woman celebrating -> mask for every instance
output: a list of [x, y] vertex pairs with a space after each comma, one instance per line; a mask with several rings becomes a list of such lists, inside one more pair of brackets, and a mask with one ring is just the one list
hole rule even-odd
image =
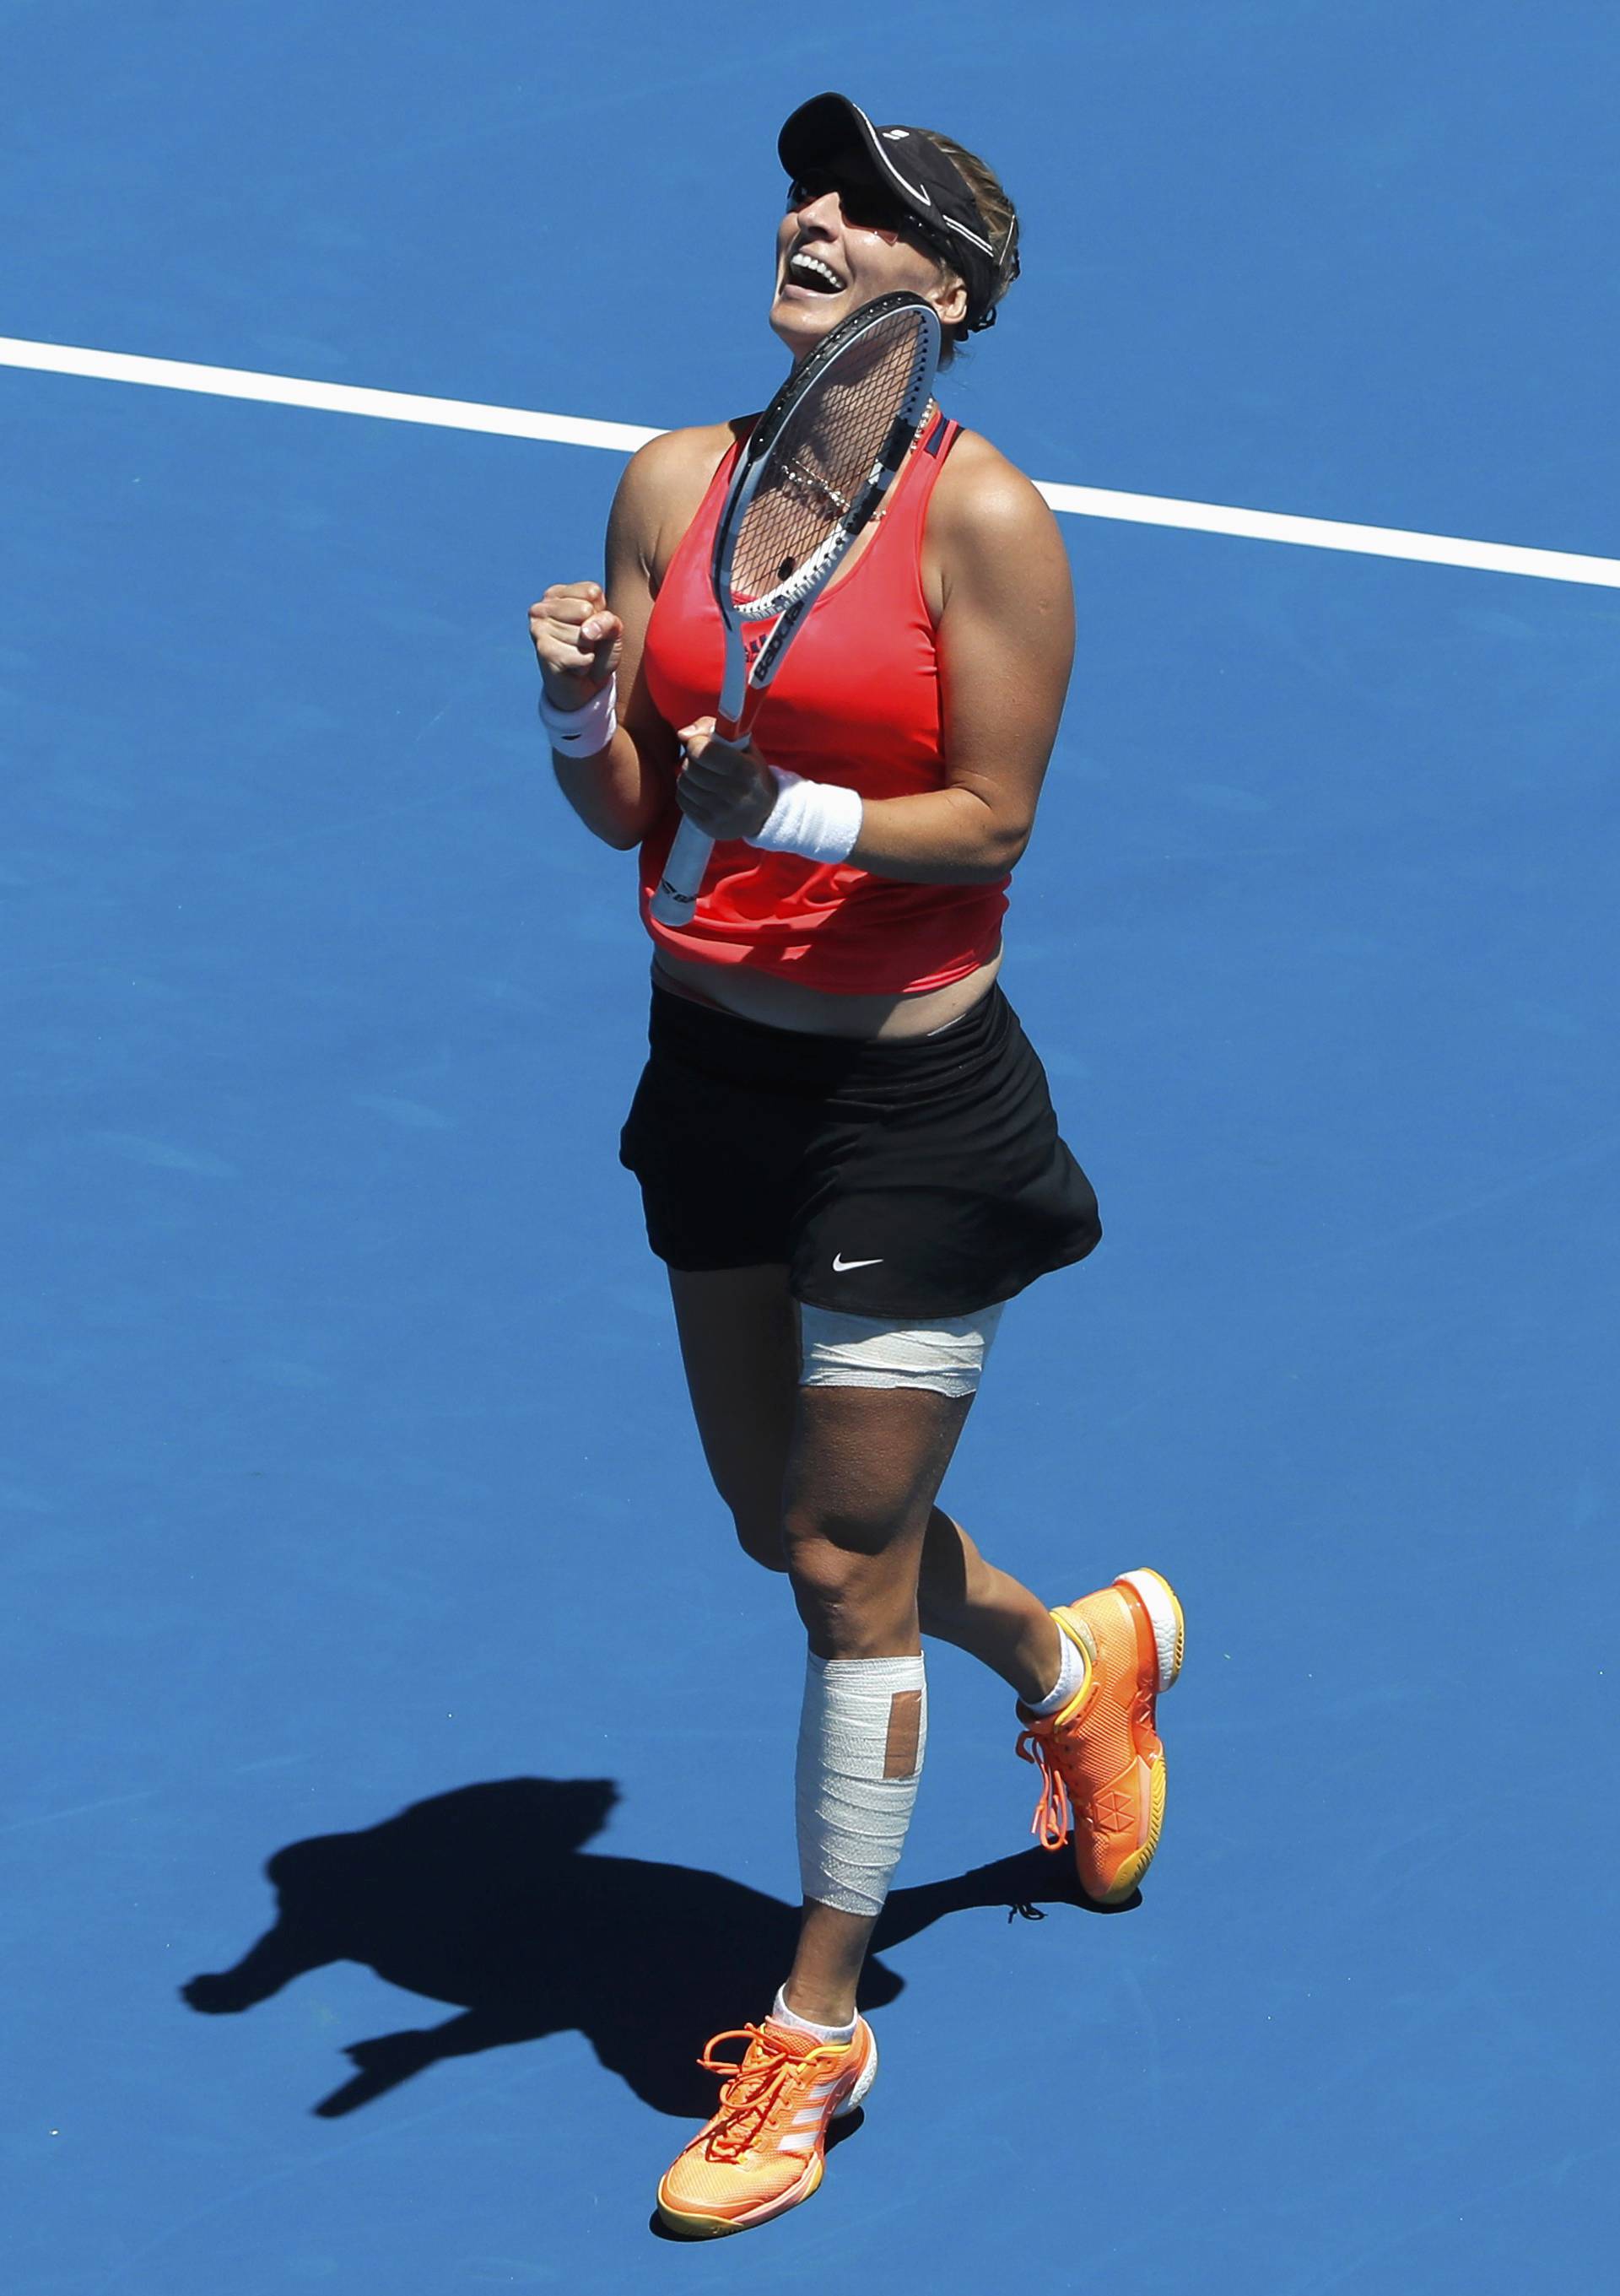
[[[969, 1413], [1003, 1303], [1043, 1273], [1083, 1259], [1100, 1236], [1093, 1192], [1058, 1134], [1043, 1073], [997, 982], [1009, 873], [1027, 847], [1071, 667], [1074, 620], [1067, 560], [1052, 517], [1033, 486], [987, 442], [931, 409], [905, 469], [799, 632], [745, 745], [716, 738], [724, 636], [706, 571], [722, 499], [749, 423], [738, 421], [660, 435], [630, 461], [609, 523], [606, 582], [556, 585], [529, 613], [556, 775], [576, 812], [612, 847], [640, 848], [643, 915], [654, 943], [650, 1054], [625, 1128], [621, 1157], [641, 1181], [651, 1249], [667, 1263], [686, 1375], [706, 1457], [746, 1554], [787, 1577], [809, 1642], [798, 1757], [798, 1826], [805, 1906], [797, 1956], [767, 2016], [737, 2031], [740, 2059], [703, 2058], [724, 2079], [717, 2112], [664, 2175], [658, 2206], [673, 2230], [704, 2236], [751, 2227], [807, 2198], [822, 2180], [827, 2122], [862, 2101], [877, 2065], [855, 1986], [908, 1827], [927, 1738], [922, 1635], [947, 1639], [992, 1666], [1020, 1702], [1018, 1751], [1043, 1772], [1035, 1828], [1050, 1848], [1072, 1835], [1081, 1885], [1100, 1902], [1129, 1897], [1157, 1849], [1165, 1791], [1154, 1702], [1180, 1668], [1182, 1613], [1166, 1581], [1145, 1569], [1054, 1611], [986, 1559], [935, 1499]], [[791, 187], [778, 234], [771, 325], [797, 362], [856, 308], [900, 290], [932, 303], [951, 348], [987, 325], [1018, 269], [1016, 215], [985, 163], [936, 132], [874, 125], [846, 97], [823, 94], [792, 114], [779, 141]], [[717, 841], [691, 923], [676, 931], [650, 911], [682, 815]]]

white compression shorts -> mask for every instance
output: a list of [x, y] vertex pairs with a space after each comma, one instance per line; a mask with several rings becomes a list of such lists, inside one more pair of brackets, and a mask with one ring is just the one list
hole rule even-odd
[[802, 1302], [799, 1308], [802, 1386], [928, 1389], [954, 1398], [976, 1394], [1004, 1305], [1000, 1303], [962, 1316], [907, 1323], [831, 1311]]

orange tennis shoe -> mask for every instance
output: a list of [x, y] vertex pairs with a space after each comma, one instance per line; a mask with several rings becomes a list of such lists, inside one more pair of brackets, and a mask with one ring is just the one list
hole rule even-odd
[[[859, 2018], [850, 2044], [824, 2044], [770, 2020], [713, 2038], [699, 2062], [706, 2070], [727, 2076], [716, 2115], [678, 2156], [659, 2183], [658, 2213], [670, 2229], [689, 2238], [730, 2234], [769, 2220], [812, 2196], [822, 2178], [828, 2124], [854, 2112], [869, 2090], [877, 2070], [877, 2046], [869, 2025]], [[717, 2044], [731, 2038], [749, 2044], [740, 2062], [714, 2057]]]
[[1175, 1682], [1183, 1658], [1184, 1626], [1180, 1603], [1166, 1578], [1143, 1568], [1123, 1574], [1110, 1587], [1055, 1609], [1051, 1615], [1087, 1660], [1085, 1681], [1068, 1704], [1053, 1716], [1038, 1719], [1019, 1707], [1026, 1724], [1016, 1751], [1043, 1771], [1043, 1787], [1031, 1829], [1046, 1849], [1059, 1849], [1072, 1834], [1078, 1877], [1088, 1897], [1099, 1903], [1117, 1903], [1130, 1896], [1156, 1855], [1163, 1821], [1166, 1780], [1163, 1747], [1155, 1729], [1155, 1699]]

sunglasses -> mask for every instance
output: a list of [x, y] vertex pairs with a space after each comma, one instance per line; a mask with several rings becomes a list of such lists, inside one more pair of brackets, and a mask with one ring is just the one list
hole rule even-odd
[[857, 228], [874, 232], [892, 244], [909, 231], [916, 232], [916, 221], [896, 196], [876, 184], [847, 179], [828, 169], [795, 177], [790, 187], [787, 204], [790, 211], [812, 203], [830, 192], [837, 196], [845, 223]]

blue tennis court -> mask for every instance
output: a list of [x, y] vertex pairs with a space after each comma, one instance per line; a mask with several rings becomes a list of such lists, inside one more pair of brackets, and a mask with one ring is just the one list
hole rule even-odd
[[933, 1736], [915, 1821], [867, 1984], [884, 2077], [814, 2202], [748, 2239], [682, 2249], [650, 2230], [654, 2185], [714, 2092], [693, 2062], [710, 2033], [759, 2013], [790, 1949], [798, 1894], [790, 1774], [804, 1641], [781, 1585], [739, 1556], [691, 1430], [664, 1283], [615, 1147], [644, 1050], [647, 962], [627, 859], [592, 842], [552, 787], [523, 618], [545, 583], [594, 574], [621, 452], [4, 364], [4, 1390], [8, 2285], [40, 2296], [522, 2289], [1118, 2287], [1165, 2296], [1493, 2296], [1600, 2281], [1614, 2242], [1612, 1725], [1619, 1111], [1614, 1046], [1620, 522], [1613, 450], [1612, 18], [1583, 0], [1147, 5], [995, 22], [954, 2], [755, 20], [713, 4], [567, 17], [518, 5], [4, 7], [8, 338], [659, 429], [761, 406], [782, 366], [765, 322], [782, 116], [821, 87], [950, 130], [999, 164], [1024, 216], [1024, 278], [941, 395], [1040, 480], [1592, 557], [1614, 579], [1548, 578], [1064, 512], [1082, 621], [1078, 667], [1034, 844], [1015, 881], [1006, 980], [1103, 1207], [1105, 1245], [1011, 1308], [947, 1490], [953, 1509], [1053, 1603], [1143, 1562], [1173, 1576], [1188, 1609], [1187, 1669], [1164, 1710], [1170, 1816], [1140, 1905], [1105, 1918], [1032, 1841], [1010, 1700], [963, 1656], [929, 1649]]

